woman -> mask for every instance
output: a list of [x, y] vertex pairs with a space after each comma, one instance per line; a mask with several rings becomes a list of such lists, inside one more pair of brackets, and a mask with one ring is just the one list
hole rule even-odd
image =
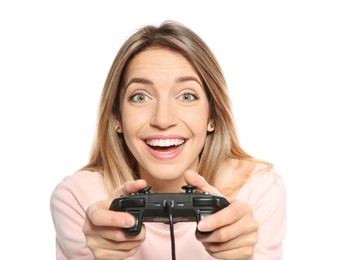
[[[286, 197], [284, 184], [271, 164], [251, 157], [241, 148], [238, 140], [225, 80], [218, 62], [206, 44], [191, 29], [172, 21], [166, 21], [158, 27], [146, 26], [138, 30], [122, 45], [111, 67], [101, 95], [97, 130], [89, 163], [84, 167], [58, 184], [51, 197], [51, 210], [57, 237], [57, 259], [171, 259], [171, 244], [168, 224], [144, 222], [141, 232], [136, 236], [129, 236], [123, 229], [135, 225], [135, 218], [128, 213], [108, 210], [112, 200], [124, 194], [133, 193], [152, 185], [152, 192], [182, 192], [181, 187], [187, 184], [197, 186], [198, 192], [207, 192], [227, 197], [231, 205], [198, 222], [182, 222], [175, 224], [176, 255], [178, 259], [282, 259], [282, 246], [286, 225], [285, 201]], [[198, 231], [212, 231], [211, 235], [203, 235]]]

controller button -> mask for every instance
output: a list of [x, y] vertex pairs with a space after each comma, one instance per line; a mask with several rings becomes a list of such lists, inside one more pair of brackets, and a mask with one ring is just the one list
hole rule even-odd
[[206, 206], [219, 207], [220, 206], [219, 199], [217, 198], [193, 198], [193, 206], [198, 206], [198, 207], [202, 206]]
[[199, 216], [199, 220], [201, 220], [206, 217], [212, 214], [211, 210], [200, 210], [198, 214]]
[[136, 234], [140, 231], [138, 230], [139, 228], [139, 212], [137, 211], [127, 211], [127, 212], [135, 217], [135, 221], [136, 221], [134, 226], [130, 228], [128, 228], [128, 232], [132, 234], [134, 233]]
[[137, 199], [139, 198], [134, 198], [136, 199], [127, 199], [123, 200], [123, 199], [119, 201], [119, 207], [122, 208], [140, 207], [144, 207], [145, 205], [145, 199], [143, 198]]

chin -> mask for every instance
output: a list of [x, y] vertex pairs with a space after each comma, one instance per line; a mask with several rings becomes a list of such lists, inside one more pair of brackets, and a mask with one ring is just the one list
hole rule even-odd
[[177, 181], [177, 180], [182, 178], [182, 174], [161, 174], [163, 175], [158, 174], [156, 175], [151, 175], [153, 179], [160, 181]]
[[148, 183], [148, 185], [158, 186], [163, 185], [161, 186], [173, 185], [178, 186], [184, 183], [183, 176], [184, 170], [185, 172], [185, 167], [181, 168], [176, 167], [173, 165], [161, 165], [153, 164], [153, 165], [147, 168], [141, 167], [140, 170], [141, 178], [146, 180]]
[[154, 174], [153, 173], [149, 174], [146, 179], [155, 184], [161, 184], [162, 186], [175, 185], [176, 183], [180, 183], [181, 185], [184, 181], [183, 180], [183, 174], [176, 173], [170, 172], [161, 172], [163, 173], [158, 172]]

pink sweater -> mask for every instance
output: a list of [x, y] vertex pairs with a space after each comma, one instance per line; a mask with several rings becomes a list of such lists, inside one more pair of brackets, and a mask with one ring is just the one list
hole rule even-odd
[[[102, 175], [96, 172], [80, 171], [66, 177], [57, 185], [51, 196], [51, 212], [56, 232], [56, 259], [61, 260], [67, 259], [88, 260], [93, 260], [93, 256], [90, 250], [85, 246], [85, 238], [82, 232], [86, 209], [95, 202], [108, 198], [104, 188]], [[254, 260], [282, 260], [282, 243], [285, 235], [286, 225], [286, 192], [285, 187], [279, 175], [270, 168], [255, 172], [234, 198], [245, 201], [253, 207], [253, 213], [259, 224], [259, 241], [256, 246]], [[136, 255], [126, 259], [131, 260], [171, 260], [171, 247], [169, 225], [161, 223], [145, 223], [147, 236]], [[214, 259], [205, 250], [202, 244], [195, 239], [196, 222], [175, 223], [175, 234], [176, 256], [177, 260], [197, 260]]]

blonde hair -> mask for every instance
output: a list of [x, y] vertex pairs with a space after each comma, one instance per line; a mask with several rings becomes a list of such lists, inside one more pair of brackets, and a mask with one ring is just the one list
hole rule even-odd
[[[221, 69], [213, 53], [202, 39], [190, 29], [179, 23], [172, 21], [166, 21], [158, 27], [151, 25], [145, 26], [139, 29], [130, 36], [121, 47], [114, 60], [109, 72], [101, 95], [96, 133], [89, 161], [82, 169], [98, 171], [103, 175], [108, 194], [126, 181], [139, 178], [138, 164], [125, 144], [124, 137], [116, 132], [115, 119], [121, 120], [120, 101], [124, 91], [123, 80], [126, 67], [136, 54], [148, 48], [157, 47], [167, 48], [182, 54], [192, 65], [200, 77], [208, 97], [210, 110], [210, 118], [214, 123], [215, 130], [207, 135], [204, 147], [200, 154], [198, 173], [202, 176], [212, 185], [216, 184], [221, 167], [226, 161], [231, 159], [251, 161], [255, 160], [242, 149], [239, 143], [226, 83]], [[223, 189], [225, 196], [234, 194], [244, 183], [253, 169], [249, 168], [235, 180], [233, 184]]]

